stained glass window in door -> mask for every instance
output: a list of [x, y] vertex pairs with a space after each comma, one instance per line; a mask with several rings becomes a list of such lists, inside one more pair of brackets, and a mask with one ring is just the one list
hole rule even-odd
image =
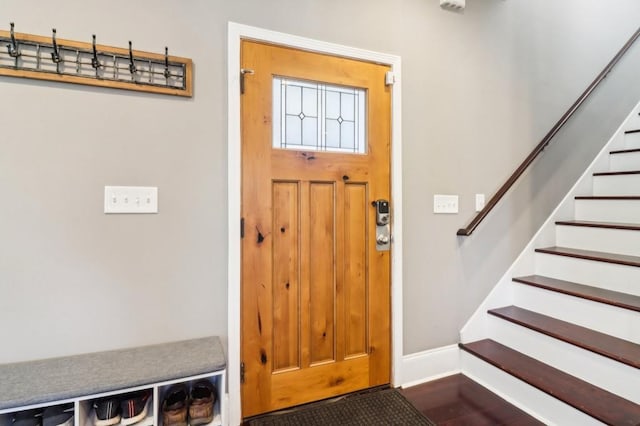
[[366, 153], [366, 90], [353, 88], [275, 77], [273, 81], [273, 147], [283, 149], [326, 151], [361, 154]]

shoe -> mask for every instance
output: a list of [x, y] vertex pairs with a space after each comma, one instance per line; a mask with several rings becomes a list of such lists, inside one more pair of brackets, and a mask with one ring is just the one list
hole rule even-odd
[[188, 392], [186, 386], [183, 384], [177, 384], [172, 386], [168, 389], [162, 404], [163, 426], [187, 426], [188, 400]]
[[45, 408], [42, 414], [42, 426], [73, 426], [74, 420], [74, 407], [73, 403], [69, 403], [70, 404], [52, 406]]
[[147, 416], [148, 410], [148, 404], [151, 399], [151, 391], [148, 389], [131, 393], [123, 396], [120, 404], [122, 415], [121, 425], [124, 426], [130, 425], [142, 420]]
[[96, 415], [96, 419], [95, 426], [110, 426], [119, 423], [121, 419], [119, 400], [115, 397], [104, 397], [106, 398], [101, 398], [94, 401], [93, 405]]
[[213, 419], [214, 415], [214, 407], [217, 397], [217, 392], [213, 384], [209, 381], [204, 379], [195, 382], [192, 386], [191, 391], [191, 400], [189, 408], [189, 425], [194, 426], [210, 423]]
[[22, 411], [13, 413], [11, 426], [41, 426], [42, 422], [41, 411], [40, 409], [34, 409], [30, 410]]

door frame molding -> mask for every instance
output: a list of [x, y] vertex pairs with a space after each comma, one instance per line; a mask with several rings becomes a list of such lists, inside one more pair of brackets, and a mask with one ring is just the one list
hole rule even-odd
[[403, 341], [402, 248], [402, 181], [401, 84], [401, 60], [399, 56], [350, 47], [240, 24], [228, 22], [228, 55], [227, 59], [228, 105], [228, 261], [228, 335], [227, 350], [228, 386], [229, 392], [228, 397], [229, 425], [237, 425], [241, 423], [240, 358], [240, 300], [241, 254], [239, 232], [239, 224], [241, 212], [241, 138], [239, 78], [240, 74], [240, 44], [243, 39], [257, 40], [305, 50], [374, 62], [390, 66], [395, 76], [395, 84], [392, 92], [391, 119], [392, 136], [391, 134], [391, 198], [393, 202], [392, 228], [393, 234], [391, 276], [391, 345], [391, 376], [393, 385], [400, 385], [402, 378]]

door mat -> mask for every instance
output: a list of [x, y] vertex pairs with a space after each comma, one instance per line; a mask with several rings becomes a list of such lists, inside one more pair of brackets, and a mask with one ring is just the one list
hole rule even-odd
[[393, 425], [414, 426], [435, 426], [435, 424], [421, 414], [398, 390], [390, 388], [352, 395], [348, 395], [339, 399], [315, 403], [283, 412], [278, 412], [249, 420], [246, 424], [250, 426], [385, 426]]

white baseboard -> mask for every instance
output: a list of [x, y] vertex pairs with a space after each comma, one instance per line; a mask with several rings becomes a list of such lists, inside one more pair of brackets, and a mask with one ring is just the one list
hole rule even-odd
[[446, 346], [403, 356], [402, 362], [402, 381], [399, 385], [405, 388], [451, 375], [456, 374], [460, 372], [460, 351], [456, 343], [455, 345]]

